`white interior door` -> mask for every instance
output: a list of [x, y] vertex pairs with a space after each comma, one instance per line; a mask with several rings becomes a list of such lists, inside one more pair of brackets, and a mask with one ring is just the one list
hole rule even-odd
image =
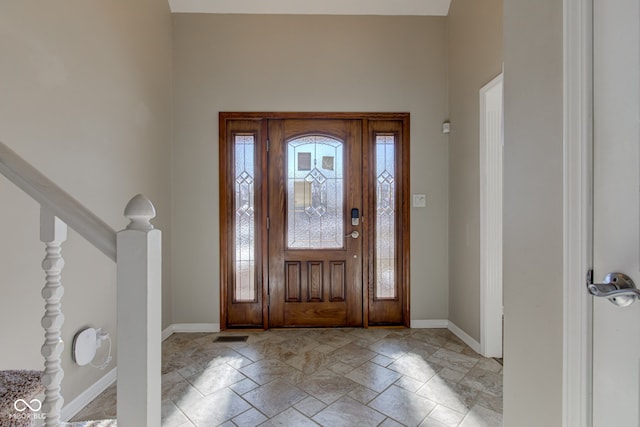
[[[594, 0], [594, 246], [593, 261], [595, 282], [601, 282], [606, 273], [623, 272], [640, 285], [640, 172], [640, 6], [640, 0]], [[593, 313], [593, 426], [640, 427], [640, 301], [630, 298], [636, 302], [626, 307], [618, 307], [605, 298], [594, 298]]]

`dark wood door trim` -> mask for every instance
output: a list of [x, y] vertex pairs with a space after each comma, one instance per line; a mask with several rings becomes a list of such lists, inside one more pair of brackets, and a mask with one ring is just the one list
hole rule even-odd
[[[262, 265], [256, 274], [259, 287], [259, 303], [262, 314], [262, 324], [239, 324], [229, 321], [230, 282], [233, 274], [232, 236], [234, 215], [232, 211], [234, 203], [233, 184], [227, 182], [234, 169], [230, 157], [233, 148], [228, 135], [234, 122], [243, 120], [254, 123], [257, 133], [259, 151], [257, 158], [260, 176], [267, 177], [266, 145], [267, 125], [269, 119], [341, 119], [360, 120], [362, 124], [363, 146], [363, 159], [370, 159], [372, 155], [372, 129], [385, 129], [385, 122], [396, 122], [402, 131], [398, 133], [397, 166], [401, 178], [396, 193], [396, 202], [398, 211], [396, 227], [400, 243], [396, 246], [398, 261], [397, 279], [402, 292], [399, 301], [402, 307], [402, 320], [392, 324], [401, 324], [408, 327], [410, 323], [409, 277], [410, 271], [410, 252], [409, 239], [410, 235], [409, 152], [409, 113], [293, 112], [221, 112], [219, 116], [220, 238], [220, 322], [222, 330], [231, 327], [269, 327], [269, 302], [267, 284], [268, 278], [268, 246], [266, 229], [267, 203], [266, 191], [256, 190], [256, 230], [260, 235], [258, 262]], [[363, 323], [366, 328], [370, 323], [369, 312], [372, 298], [373, 264], [371, 257], [375, 257], [372, 222], [366, 218], [363, 227]], [[363, 161], [363, 201], [372, 200], [376, 190], [372, 175], [376, 172], [371, 170], [370, 160]], [[363, 206], [363, 211], [372, 209], [371, 204], [369, 209]], [[374, 218], [368, 211], [369, 219]]]
[[333, 119], [358, 120], [407, 120], [407, 125], [410, 115], [409, 113], [391, 113], [375, 112], [371, 113], [349, 112], [219, 112], [220, 126], [226, 121], [233, 120], [256, 120], [281, 119], [322, 119], [329, 120]]

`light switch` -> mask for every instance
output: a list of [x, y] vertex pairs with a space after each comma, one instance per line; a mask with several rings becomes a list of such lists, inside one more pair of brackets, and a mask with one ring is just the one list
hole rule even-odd
[[424, 194], [413, 194], [413, 204], [412, 202], [413, 207], [426, 207], [426, 195]]

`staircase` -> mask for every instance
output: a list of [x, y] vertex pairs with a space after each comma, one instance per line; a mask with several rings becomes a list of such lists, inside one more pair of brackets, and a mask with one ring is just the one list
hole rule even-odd
[[[131, 199], [123, 211], [130, 222], [126, 229], [117, 232], [0, 141], [0, 173], [40, 204], [40, 237], [46, 252], [42, 265], [45, 275], [43, 293], [45, 308], [42, 322], [45, 338], [41, 353], [44, 358], [44, 371], [35, 373], [27, 371], [10, 371], [18, 384], [22, 378], [32, 386], [3, 393], [0, 382], [0, 427], [30, 426], [31, 419], [20, 425], [16, 420], [31, 411], [32, 418], [40, 417], [46, 427], [73, 426], [99, 427], [116, 426], [116, 420], [65, 423], [59, 418], [64, 401], [60, 391], [63, 374], [61, 359], [64, 347], [61, 337], [61, 330], [64, 320], [61, 301], [64, 291], [60, 281], [65, 260], [62, 255], [62, 246], [67, 237], [67, 226], [73, 229], [117, 264], [117, 321], [118, 397], [117, 410], [119, 425], [127, 427], [160, 427], [161, 303], [161, 231], [154, 228], [150, 221], [155, 215], [155, 208], [147, 198], [140, 194]], [[2, 412], [7, 406], [5, 400], [9, 400], [8, 415]], [[44, 393], [43, 400], [37, 399], [34, 394]], [[37, 374], [41, 377], [39, 381], [33, 381]], [[30, 407], [21, 405], [33, 401]]]

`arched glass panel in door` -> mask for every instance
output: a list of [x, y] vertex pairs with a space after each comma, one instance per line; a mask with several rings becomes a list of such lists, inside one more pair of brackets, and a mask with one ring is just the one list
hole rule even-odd
[[319, 249], [340, 248], [344, 247], [344, 144], [340, 140], [324, 136], [305, 136], [288, 141], [287, 147], [287, 247], [291, 249]]

